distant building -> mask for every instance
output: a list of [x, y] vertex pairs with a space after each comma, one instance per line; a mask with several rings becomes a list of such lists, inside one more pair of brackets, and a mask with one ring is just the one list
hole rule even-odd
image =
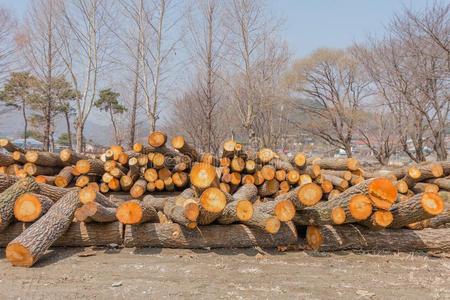
[[[27, 138], [26, 141], [26, 148], [29, 149], [42, 149], [43, 147], [43, 143], [32, 138]], [[24, 139], [15, 139], [17, 140], [13, 140], [12, 143], [22, 148], [25, 148], [25, 144]]]

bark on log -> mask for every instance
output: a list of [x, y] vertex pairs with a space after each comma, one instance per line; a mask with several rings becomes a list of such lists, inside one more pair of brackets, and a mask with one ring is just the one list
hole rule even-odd
[[275, 199], [259, 203], [255, 205], [254, 209], [277, 217], [281, 221], [285, 222], [290, 221], [294, 218], [296, 211], [294, 204], [290, 200], [286, 199], [280, 199], [275, 198]]
[[196, 195], [192, 189], [187, 189], [182, 193], [178, 196], [169, 198], [165, 203], [164, 208], [164, 214], [172, 221], [178, 224], [185, 226], [190, 229], [193, 229], [197, 227], [197, 219], [199, 215], [199, 209], [198, 204], [195, 199], [192, 198]]
[[0, 139], [0, 147], [1, 147], [11, 153], [17, 151], [23, 153], [25, 153], [25, 150], [14, 144], [9, 140], [7, 139]]
[[292, 190], [285, 194], [280, 195], [275, 198], [276, 201], [283, 200], [290, 200], [295, 206], [297, 210], [310, 206], [312, 206], [319, 202], [322, 197], [323, 193], [321, 187], [314, 183], [309, 183], [302, 186], [296, 188]]
[[60, 152], [59, 156], [61, 160], [62, 161], [72, 165], [74, 165], [80, 160], [84, 159], [88, 159], [89, 157], [85, 155], [77, 153], [70, 149], [64, 149]]
[[104, 162], [98, 159], [88, 159], [86, 160], [82, 159], [84, 160], [79, 160], [76, 164], [75, 169], [81, 174], [94, 174], [100, 176], [102, 176], [105, 171], [104, 170]]
[[[57, 240], [53, 243], [52, 247], [78, 247], [101, 246], [106, 246], [110, 244], [115, 244], [119, 245], [123, 243], [123, 226], [120, 222], [106, 223], [94, 223], [72, 222], [68, 230]], [[21, 222], [13, 224], [5, 231], [0, 235], [0, 247], [6, 247], [9, 243], [23, 232], [27, 228], [32, 225], [28, 223], [19, 223]]]
[[39, 185], [31, 178], [25, 178], [18, 181], [12, 185], [0, 194], [0, 233], [5, 230], [14, 219], [14, 205], [17, 198], [22, 195], [28, 192], [35, 192], [39, 190]]
[[89, 187], [86, 187], [80, 190], [79, 191], [79, 201], [83, 204], [87, 204], [91, 202], [96, 202], [105, 207], [117, 207], [118, 205], [110, 200], [109, 198], [93, 189]]
[[426, 180], [427, 183], [434, 184], [438, 186], [441, 189], [445, 190], [450, 191], [450, 178], [437, 178], [433, 179], [430, 179]]
[[102, 223], [108, 223], [117, 221], [116, 212], [117, 209], [114, 207], [105, 207], [96, 202], [91, 202], [84, 205], [76, 211], [75, 216], [78, 221], [83, 222], [89, 219], [95, 222]]
[[16, 162], [12, 157], [12, 156], [5, 154], [0, 152], [0, 166], [2, 166], [6, 167], [16, 163]]
[[190, 230], [177, 224], [156, 224], [149, 223], [136, 226], [126, 226], [124, 242], [125, 247], [153, 247], [194, 249], [203, 248], [243, 248], [254, 247], [271, 248], [283, 245], [288, 245], [296, 243], [298, 238], [295, 227], [290, 224], [284, 223], [276, 234], [273, 235], [257, 228], [252, 228], [239, 224], [223, 226], [224, 225], [215, 225], [199, 227], [197, 230]]
[[78, 191], [73, 191], [68, 193], [50, 208], [48, 212], [16, 238], [6, 247], [6, 258], [15, 266], [31, 267], [45, 252], [51, 245], [67, 231], [72, 222], [75, 210], [79, 207], [80, 203], [78, 199]]
[[352, 250], [391, 251], [411, 252], [414, 251], [439, 251], [450, 252], [450, 229], [426, 229], [421, 231], [417, 231], [406, 229], [399, 229], [375, 231], [360, 226], [350, 225], [334, 226], [326, 225], [318, 227], [314, 226], [309, 226], [307, 230], [307, 241], [309, 246], [314, 250], [327, 251]]
[[200, 212], [199, 216], [197, 220], [198, 225], [206, 225], [210, 224], [220, 217], [226, 205], [227, 201], [225, 194], [219, 189], [214, 187], [212, 187], [205, 190], [201, 195], [199, 200], [198, 200], [200, 208]]
[[276, 217], [265, 212], [261, 210], [254, 210], [251, 218], [247, 221], [242, 221], [243, 224], [253, 227], [256, 227], [266, 231], [267, 232], [271, 234], [276, 234], [279, 230], [281, 226], [281, 222]]
[[440, 214], [436, 216], [426, 220], [408, 225], [408, 228], [412, 229], [419, 230], [426, 228], [438, 228], [444, 226], [450, 227], [450, 192], [444, 191], [440, 191], [439, 194], [443, 200], [445, 204], [443, 205], [445, 206], [444, 211]]
[[53, 153], [49, 152], [27, 151], [25, 155], [26, 160], [31, 163], [33, 163], [37, 165], [49, 167], [57, 167], [62, 168], [68, 165], [68, 163], [61, 160], [58, 154]]
[[27, 174], [32, 176], [45, 175], [53, 175], [58, 174], [61, 169], [57, 167], [48, 167], [37, 165], [33, 163], [26, 163], [23, 167], [23, 168]]
[[444, 203], [441, 197], [436, 193], [430, 193], [426, 192], [414, 196], [406, 201], [396, 203], [392, 206], [390, 210], [394, 218], [393, 222], [389, 226], [389, 228], [401, 228], [410, 224], [425, 220], [436, 216], [443, 212], [444, 208]]
[[163, 211], [164, 209], [165, 202], [167, 201], [169, 197], [166, 196], [162, 197], [157, 197], [153, 195], [147, 194], [149, 195], [144, 196], [143, 200], [141, 201], [146, 202], [157, 210], [159, 211]]
[[70, 184], [74, 177], [72, 173], [74, 167], [72, 166], [68, 166], [64, 168], [58, 173], [58, 174], [55, 179], [55, 185], [62, 188], [66, 187]]
[[172, 138], [172, 146], [177, 150], [183, 154], [188, 156], [192, 161], [198, 161], [200, 157], [199, 153], [198, 153], [194, 147], [187, 143], [184, 137], [182, 136], [176, 136]]
[[261, 197], [265, 197], [273, 195], [277, 193], [279, 189], [279, 183], [276, 179], [272, 179], [270, 180], [266, 180], [262, 185], [258, 186], [258, 192]]
[[22, 164], [25, 164], [27, 161], [24, 153], [23, 153], [19, 151], [13, 151], [11, 155], [14, 161], [18, 162]]
[[314, 161], [314, 165], [315, 164], [319, 165], [321, 169], [343, 170], [351, 170], [349, 171], [357, 170], [359, 167], [359, 161], [353, 158], [344, 158], [340, 159], [332, 158], [322, 158]]
[[352, 179], [352, 174], [350, 171], [342, 170], [327, 170], [323, 169], [325, 170], [321, 170], [321, 173], [327, 175], [331, 175], [343, 178], [344, 180], [349, 181]]
[[358, 223], [372, 230], [380, 230], [384, 229], [389, 226], [392, 222], [394, 217], [393, 218], [393, 214], [389, 211], [381, 210], [377, 210], [367, 219]]
[[274, 158], [268, 163], [271, 165], [275, 167], [275, 169], [280, 170], [278, 169], [284, 170], [288, 172], [289, 171], [294, 170], [294, 168], [290, 162], [278, 158]]

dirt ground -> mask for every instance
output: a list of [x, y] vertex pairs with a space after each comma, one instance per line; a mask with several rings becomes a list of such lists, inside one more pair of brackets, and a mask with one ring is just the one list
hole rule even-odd
[[429, 257], [425, 255], [397, 254], [375, 254], [343, 252], [330, 254], [310, 252], [277, 252], [273, 250], [250, 249], [240, 250], [201, 250], [197, 251], [147, 248], [143, 249], [87, 249], [69, 248], [52, 250], [31, 269], [11, 267], [4, 257], [4, 249], [0, 250], [0, 299], [203, 299], [421, 299], [450, 299], [450, 259]]

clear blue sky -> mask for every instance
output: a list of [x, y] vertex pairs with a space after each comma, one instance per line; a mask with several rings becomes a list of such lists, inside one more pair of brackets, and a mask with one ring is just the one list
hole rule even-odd
[[[310, 53], [315, 49], [320, 47], [343, 48], [349, 46], [355, 41], [362, 41], [368, 34], [381, 35], [384, 31], [384, 27], [395, 13], [399, 12], [403, 6], [419, 9], [426, 7], [430, 0], [267, 0], [269, 10], [276, 15], [284, 18], [282, 36], [288, 41], [294, 55], [298, 57], [304, 56]], [[28, 0], [0, 0], [0, 5], [15, 10], [20, 17], [26, 7]], [[446, 2], [450, 0], [440, 0]]]

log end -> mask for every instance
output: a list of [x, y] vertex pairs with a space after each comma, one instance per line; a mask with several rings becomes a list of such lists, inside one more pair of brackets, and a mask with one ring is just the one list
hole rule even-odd
[[334, 224], [339, 225], [344, 223], [346, 219], [346, 215], [345, 210], [341, 207], [336, 207], [332, 209], [331, 216], [331, 220], [332, 220]]
[[432, 215], [438, 215], [443, 212], [444, 208], [444, 203], [442, 199], [439, 195], [438, 193], [426, 192], [423, 195], [421, 200], [421, 204], [424, 210], [428, 213]]
[[268, 233], [275, 234], [278, 232], [281, 226], [281, 223], [279, 219], [275, 217], [271, 217], [267, 219], [265, 225], [265, 229]]
[[123, 224], [128, 225], [138, 224], [142, 221], [143, 213], [142, 208], [137, 201], [131, 200], [133, 201], [128, 201], [123, 203], [117, 208], [116, 215], [117, 219]]
[[373, 221], [375, 224], [373, 225], [377, 225], [384, 228], [389, 226], [393, 221], [393, 214], [389, 211], [381, 210], [379, 210], [373, 213]]
[[246, 221], [250, 220], [253, 215], [253, 204], [248, 200], [239, 200], [238, 204], [236, 206], [236, 214], [237, 218], [241, 221]]
[[318, 250], [322, 244], [323, 242], [323, 237], [320, 231], [319, 227], [315, 226], [309, 226], [307, 227], [306, 236], [307, 244], [314, 250]]
[[280, 200], [275, 206], [274, 211], [277, 218], [281, 221], [285, 222], [290, 221], [295, 217], [296, 209], [293, 203], [289, 200]]
[[179, 135], [174, 137], [173, 137], [171, 142], [173, 147], [178, 150], [183, 148], [185, 144], [185, 140], [183, 136]]
[[157, 148], [162, 146], [165, 145], [165, 144], [167, 140], [167, 136], [163, 132], [157, 131], [153, 131], [148, 137], [148, 144], [153, 147]]
[[14, 266], [25, 267], [31, 267], [34, 263], [34, 258], [26, 247], [18, 243], [11, 243], [7, 246], [6, 251], [6, 257], [9, 262]]
[[25, 193], [16, 199], [14, 206], [14, 215], [17, 220], [23, 222], [32, 222], [36, 220], [41, 215], [42, 211], [42, 205], [39, 199], [33, 194], [29, 193]]
[[220, 190], [220, 189], [212, 187], [214, 188], [209, 188], [204, 191], [201, 195], [200, 198], [200, 202], [202, 206], [206, 211], [214, 213], [218, 213], [222, 211], [225, 207], [227, 202], [225, 194]]
[[386, 210], [388, 210], [396, 200], [398, 195], [397, 189], [394, 185], [391, 180], [383, 177], [375, 179], [369, 183], [368, 188], [369, 197], [375, 207]]
[[358, 194], [353, 196], [352, 196], [349, 202], [348, 207], [349, 210], [351, 215], [357, 220], [366, 220], [372, 213], [372, 204], [369, 198], [366, 196], [362, 194]]
[[215, 167], [209, 164], [205, 163], [198, 163], [192, 167], [192, 169], [190, 173], [190, 180], [192, 184], [198, 188], [208, 188], [214, 181], [216, 177], [216, 171]]
[[89, 160], [79, 160], [76, 164], [75, 169], [81, 174], [87, 174], [90, 170], [91, 167], [90, 164]]
[[322, 188], [318, 185], [315, 183], [309, 183], [300, 187], [297, 192], [297, 198], [303, 205], [308, 206], [312, 206], [314, 205], [321, 200], [323, 193]]

